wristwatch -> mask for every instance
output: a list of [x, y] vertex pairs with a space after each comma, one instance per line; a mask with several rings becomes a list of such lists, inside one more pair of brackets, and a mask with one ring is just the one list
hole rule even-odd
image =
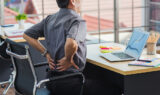
[[45, 57], [45, 55], [49, 52], [46, 50], [45, 49], [44, 53], [40, 54], [44, 57]]

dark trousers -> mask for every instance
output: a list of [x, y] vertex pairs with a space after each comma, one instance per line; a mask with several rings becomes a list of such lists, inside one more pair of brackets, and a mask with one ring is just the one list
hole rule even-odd
[[[49, 95], [81, 95], [82, 91], [83, 81], [82, 83], [83, 79], [79, 76], [74, 76], [76, 77], [71, 77], [60, 79], [53, 81], [51, 81], [46, 84], [48, 89], [49, 91], [50, 89], [51, 94]], [[60, 76], [64, 74], [65, 73], [59, 73], [55, 72], [57, 73], [53, 72], [49, 72], [47, 76], [47, 77]]]

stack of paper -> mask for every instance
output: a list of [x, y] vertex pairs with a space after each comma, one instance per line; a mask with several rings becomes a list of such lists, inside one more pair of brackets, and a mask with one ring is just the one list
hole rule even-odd
[[24, 32], [24, 30], [13, 30], [11, 31], [5, 31], [5, 35], [9, 38], [17, 38], [22, 37], [22, 36]]

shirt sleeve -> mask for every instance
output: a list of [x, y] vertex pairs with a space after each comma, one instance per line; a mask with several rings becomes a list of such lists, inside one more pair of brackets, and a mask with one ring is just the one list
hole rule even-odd
[[84, 21], [78, 21], [73, 24], [72, 25], [68, 32], [67, 33], [67, 38], [71, 38], [77, 41], [85, 41], [86, 37], [86, 22]]
[[24, 33], [29, 36], [35, 39], [38, 39], [40, 37], [44, 37], [44, 30], [45, 18], [44, 20], [37, 24], [36, 24], [30, 28], [25, 31]]

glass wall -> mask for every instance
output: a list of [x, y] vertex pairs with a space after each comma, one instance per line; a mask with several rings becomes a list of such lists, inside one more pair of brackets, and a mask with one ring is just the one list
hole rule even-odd
[[[5, 8], [4, 9], [4, 14], [5, 18], [4, 23], [7, 24], [15, 24], [18, 22], [15, 20], [15, 16], [20, 13], [24, 13], [27, 14], [28, 18], [26, 22], [26, 23], [30, 23], [35, 24], [41, 21], [44, 15], [43, 15], [41, 10], [40, 12], [40, 8], [42, 11], [42, 0], [3, 0], [5, 1], [4, 4]], [[40, 2], [40, 4], [38, 3], [33, 3], [36, 2]]]
[[129, 40], [131, 35], [134, 28], [142, 28], [140, 29], [145, 30], [146, 27], [148, 27], [146, 23], [146, 19], [148, 14], [147, 10], [149, 7], [147, 5], [147, 0], [119, 0], [119, 36], [120, 34], [119, 38], [120, 42], [124, 44], [127, 44], [128, 40]]
[[[150, 27], [151, 25], [150, 29], [151, 31], [160, 32], [160, 0], [151, 0], [150, 5], [150, 13], [151, 11], [150, 18]], [[160, 44], [160, 40], [159, 39], [158, 44]]]
[[[147, 9], [146, 2], [148, 0], [83, 0], [82, 5], [81, 16], [86, 20], [87, 24], [87, 42], [88, 44], [93, 43], [112, 42], [116, 41], [125, 44], [127, 43], [126, 37], [128, 39], [132, 32], [133, 28], [138, 27], [138, 28], [142, 28], [146, 27], [145, 18], [146, 20], [146, 7]], [[26, 22], [27, 23], [35, 24], [39, 22], [48, 15], [55, 13], [60, 9], [57, 7], [56, 0], [4, 0], [4, 11], [5, 12], [1, 11], [1, 15], [4, 15], [4, 24], [15, 24], [18, 22], [15, 20], [15, 16], [19, 13], [23, 13], [23, 12], [27, 14], [28, 18]], [[153, 1], [157, 1], [159, 0], [155, 0]], [[2, 20], [1, 23], [2, 25]]]
[[81, 16], [86, 20], [87, 24], [87, 31], [88, 43], [92, 43], [107, 42], [113, 42], [114, 40], [114, 35], [113, 31], [114, 27], [114, 18], [113, 20], [114, 16], [113, 14], [114, 4], [114, 0], [83, 0], [82, 7]]

